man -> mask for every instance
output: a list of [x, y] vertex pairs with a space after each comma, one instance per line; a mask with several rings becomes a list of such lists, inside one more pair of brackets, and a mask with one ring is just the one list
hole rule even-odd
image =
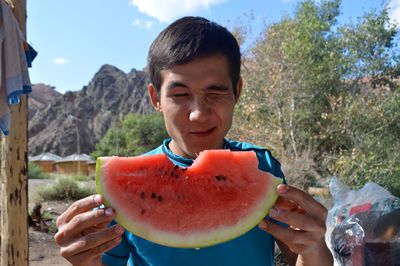
[[[203, 18], [195, 17], [185, 17], [170, 24], [156, 39], [149, 50], [148, 63], [151, 83], [148, 90], [154, 108], [164, 116], [165, 125], [170, 138], [165, 140], [163, 144], [147, 154], [165, 153], [174, 164], [186, 167], [190, 165], [199, 152], [209, 149], [252, 150], [258, 155], [260, 169], [271, 173], [278, 177], [284, 178], [279, 163], [268, 150], [248, 144], [224, 139], [232, 124], [234, 107], [239, 98], [242, 87], [242, 81], [240, 77], [240, 49], [233, 35], [224, 28]], [[244, 235], [226, 243], [198, 250], [171, 248], [152, 243], [123, 230], [120, 226], [111, 221], [116, 216], [112, 209], [91, 210], [103, 203], [101, 196], [93, 196], [77, 201], [57, 219], [58, 232], [54, 237], [61, 250], [61, 255], [75, 265], [126, 265], [127, 261], [133, 265], [274, 265], [274, 239], [291, 264], [306, 265], [332, 265], [332, 257], [324, 242], [326, 209], [307, 194], [293, 187], [281, 185], [277, 188], [280, 196], [268, 218]]]

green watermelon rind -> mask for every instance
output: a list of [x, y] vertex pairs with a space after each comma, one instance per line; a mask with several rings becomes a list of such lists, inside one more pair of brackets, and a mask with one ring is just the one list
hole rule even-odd
[[271, 178], [265, 195], [265, 199], [260, 206], [257, 207], [258, 211], [253, 211], [252, 214], [247, 217], [238, 224], [221, 229], [222, 228], [215, 229], [209, 233], [201, 232], [196, 235], [192, 234], [190, 238], [187, 235], [183, 237], [176, 234], [158, 231], [152, 227], [150, 231], [146, 224], [133, 223], [130, 218], [124, 214], [128, 212], [122, 209], [112, 198], [107, 196], [107, 192], [100, 181], [101, 177], [101, 169], [109, 157], [98, 157], [96, 165], [96, 187], [97, 193], [103, 196], [104, 200], [104, 205], [107, 207], [112, 207], [116, 213], [115, 221], [131, 233], [155, 243], [167, 246], [181, 248], [200, 248], [207, 247], [226, 242], [238, 237], [246, 233], [256, 226], [265, 218], [276, 201], [278, 197], [276, 189], [278, 185], [283, 183], [283, 179], [275, 177], [273, 175], [266, 173]]

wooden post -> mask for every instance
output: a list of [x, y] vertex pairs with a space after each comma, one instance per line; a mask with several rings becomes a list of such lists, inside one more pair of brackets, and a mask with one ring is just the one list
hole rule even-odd
[[[23, 266], [28, 265], [29, 260], [28, 249], [28, 196], [27, 191], [28, 187], [27, 178], [27, 96], [22, 96], [20, 105], [11, 106], [11, 119], [9, 136], [2, 138], [2, 163], [1, 167], [2, 185], [1, 234], [1, 266], [12, 265]], [[21, 26], [24, 33], [26, 36], [26, 0], [14, 0], [14, 13]]]

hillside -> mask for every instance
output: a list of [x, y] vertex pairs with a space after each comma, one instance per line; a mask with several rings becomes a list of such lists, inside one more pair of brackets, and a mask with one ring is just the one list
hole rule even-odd
[[29, 122], [29, 155], [35, 155], [45, 151], [54, 153], [63, 156], [71, 154], [78, 151], [81, 153], [90, 153], [95, 149], [95, 145], [102, 137], [110, 126], [116, 123], [123, 116], [129, 113], [133, 113], [147, 114], [153, 111], [147, 95], [147, 88], [148, 78], [147, 73], [133, 69], [127, 74], [115, 67], [110, 65], [103, 65], [93, 78], [88, 85], [83, 87], [80, 91], [68, 92], [52, 100], [47, 106], [42, 109], [38, 109]]
[[47, 106], [55, 99], [63, 95], [54, 89], [56, 88], [42, 83], [38, 83], [40, 84], [36, 84], [32, 85], [32, 91], [29, 95], [28, 98], [29, 114], [29, 118], [32, 118], [39, 110], [43, 109]]

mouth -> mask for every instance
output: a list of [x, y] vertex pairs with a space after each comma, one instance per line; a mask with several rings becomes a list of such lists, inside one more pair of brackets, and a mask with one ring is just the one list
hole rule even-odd
[[206, 130], [192, 131], [188, 132], [192, 135], [200, 137], [206, 137], [212, 134], [216, 129], [216, 127], [213, 127], [213, 128]]

